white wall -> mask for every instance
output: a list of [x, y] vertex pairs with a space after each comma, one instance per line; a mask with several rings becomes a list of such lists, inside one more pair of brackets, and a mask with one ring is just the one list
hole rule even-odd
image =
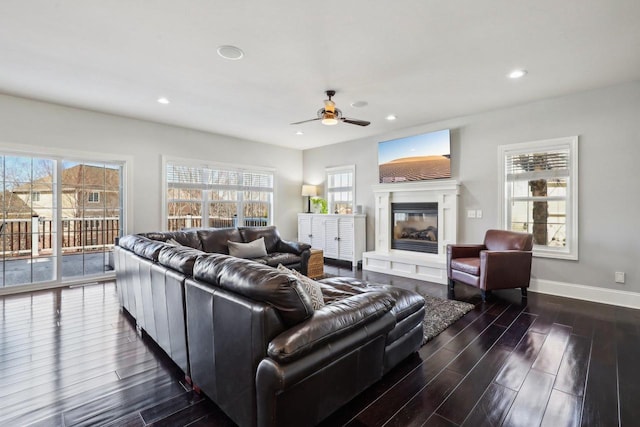
[[134, 219], [129, 224], [129, 232], [142, 232], [162, 229], [161, 210], [161, 190], [162, 186], [161, 159], [162, 155], [218, 162], [276, 168], [276, 200], [274, 208], [274, 219], [283, 237], [290, 239], [297, 238], [296, 214], [301, 210], [302, 155], [301, 151], [182, 128], [67, 107], [4, 95], [0, 95], [0, 148], [18, 145], [27, 146], [38, 146], [60, 150], [75, 150], [109, 154], [117, 156], [128, 155], [133, 159], [132, 195]]
[[[579, 261], [569, 261], [535, 258], [532, 275], [538, 279], [640, 293], [640, 236], [637, 219], [640, 215], [640, 170], [637, 165], [640, 160], [640, 82], [622, 85], [550, 99], [506, 109], [442, 121], [387, 134], [304, 151], [304, 182], [320, 184], [324, 179], [324, 167], [356, 162], [356, 204], [365, 205], [368, 216], [367, 247], [373, 250], [373, 196], [370, 185], [377, 183], [377, 142], [447, 128], [452, 128], [452, 176], [462, 182], [458, 242], [481, 242], [487, 228], [499, 227], [498, 145], [579, 135]], [[466, 209], [483, 209], [483, 219], [466, 219]], [[614, 271], [626, 271], [626, 285], [614, 284]]]

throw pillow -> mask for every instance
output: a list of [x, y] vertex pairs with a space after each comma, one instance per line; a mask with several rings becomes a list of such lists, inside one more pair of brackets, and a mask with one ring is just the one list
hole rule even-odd
[[311, 299], [314, 310], [316, 310], [324, 306], [325, 304], [320, 284], [306, 276], [295, 270], [288, 269], [281, 264], [277, 268], [278, 270], [289, 273], [294, 275], [302, 285], [309, 295]]
[[253, 258], [262, 257], [267, 255], [267, 253], [264, 241], [264, 237], [260, 238], [248, 243], [242, 243], [230, 241], [227, 242], [229, 250], [229, 255], [240, 258]]

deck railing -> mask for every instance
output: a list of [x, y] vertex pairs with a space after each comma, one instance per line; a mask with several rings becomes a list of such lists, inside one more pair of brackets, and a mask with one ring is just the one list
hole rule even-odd
[[[30, 219], [7, 219], [0, 223], [0, 253], [6, 256], [18, 256], [30, 254], [37, 256], [42, 253], [50, 254], [57, 243], [52, 220], [34, 217]], [[60, 232], [62, 239], [62, 247], [63, 253], [87, 251], [103, 251], [112, 247], [120, 232], [119, 217], [107, 217], [105, 218], [63, 218]]]
[[[6, 219], [0, 223], [0, 255], [17, 257], [31, 255], [51, 254], [56, 244], [56, 238], [53, 220], [36, 217], [28, 219]], [[115, 240], [120, 234], [120, 222], [118, 217], [99, 217], [95, 218], [62, 218], [62, 228], [60, 232], [62, 239], [62, 253], [83, 252], [95, 252], [109, 250], [113, 247]], [[200, 217], [186, 216], [176, 216], [168, 218], [168, 230], [173, 231], [202, 226], [202, 221]], [[238, 226], [236, 217], [228, 218], [210, 217], [207, 226], [216, 228], [233, 227]], [[268, 226], [268, 218], [244, 218], [244, 226]]]

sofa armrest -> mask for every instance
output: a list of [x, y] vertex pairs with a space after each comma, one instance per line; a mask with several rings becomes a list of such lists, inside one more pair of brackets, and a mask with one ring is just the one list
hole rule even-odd
[[301, 255], [305, 250], [310, 250], [311, 246], [305, 243], [299, 242], [294, 241], [280, 240], [277, 246], [277, 251], [279, 252], [292, 253], [297, 255]]
[[447, 247], [447, 273], [448, 277], [452, 277], [451, 264], [451, 260], [458, 258], [478, 258], [481, 251], [486, 249], [485, 245], [476, 244], [456, 245], [448, 244]]
[[459, 258], [471, 258], [480, 256], [480, 251], [487, 249], [484, 245], [447, 245], [447, 254], [448, 258], [452, 259]]
[[383, 292], [370, 292], [349, 297], [335, 303], [327, 305], [315, 311], [312, 317], [303, 322], [288, 329], [273, 339], [269, 344], [267, 354], [275, 361], [279, 363], [289, 363], [302, 357], [312, 352], [319, 347], [324, 347], [329, 343], [349, 333], [355, 329], [359, 329], [381, 317], [392, 309], [394, 302], [393, 298]]
[[[532, 251], [526, 251], [511, 250], [505, 251], [493, 251], [485, 250], [480, 252], [480, 288], [485, 290], [500, 289], [519, 287], [528, 287], [530, 282], [532, 258]], [[489, 288], [486, 284], [490, 284]]]
[[310, 258], [311, 252], [310, 250], [311, 246], [305, 243], [300, 242], [283, 240], [282, 239], [278, 241], [277, 250], [278, 252], [291, 253], [300, 256], [300, 273], [307, 276], [308, 270], [308, 263]]

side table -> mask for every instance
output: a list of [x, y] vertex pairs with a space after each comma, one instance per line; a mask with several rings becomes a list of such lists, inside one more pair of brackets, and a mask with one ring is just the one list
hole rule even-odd
[[314, 249], [310, 249], [311, 253], [308, 263], [308, 267], [307, 276], [313, 279], [321, 278], [324, 274], [324, 263], [323, 250], [319, 249]]

